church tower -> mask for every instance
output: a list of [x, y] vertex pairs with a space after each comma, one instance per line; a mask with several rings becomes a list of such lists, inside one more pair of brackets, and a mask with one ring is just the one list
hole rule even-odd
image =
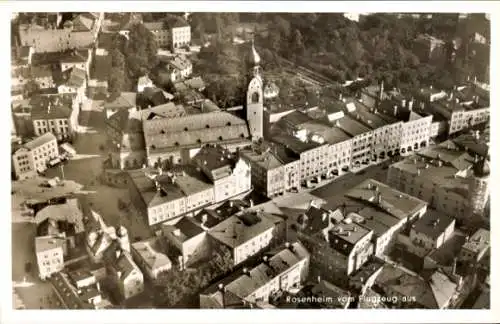
[[473, 165], [473, 174], [469, 180], [469, 207], [470, 212], [469, 216], [473, 218], [480, 218], [484, 217], [485, 213], [485, 207], [486, 207], [489, 195], [489, 180], [490, 168], [486, 157], [484, 157]]
[[255, 48], [252, 39], [252, 43], [250, 59], [250, 63], [253, 67], [251, 72], [251, 79], [248, 85], [246, 100], [246, 114], [250, 132], [253, 141], [257, 141], [263, 137], [263, 115], [264, 111], [263, 100], [263, 83], [260, 66], [260, 57]]

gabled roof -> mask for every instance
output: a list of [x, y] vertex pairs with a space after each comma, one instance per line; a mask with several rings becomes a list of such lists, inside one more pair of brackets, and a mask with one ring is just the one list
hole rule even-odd
[[178, 238], [180, 242], [184, 242], [203, 233], [204, 231], [199, 225], [194, 222], [191, 217], [182, 217], [178, 222], [173, 225], [164, 225], [167, 230], [174, 233], [176, 230], [180, 231], [178, 236], [174, 234]]
[[36, 253], [39, 253], [59, 248], [62, 249], [65, 243], [65, 238], [63, 238], [55, 236], [39, 236], [35, 238], [35, 249]]
[[185, 116], [186, 114], [184, 107], [181, 105], [177, 105], [171, 101], [167, 103], [163, 104], [150, 108], [139, 111], [142, 120], [150, 120], [156, 118], [175, 118]]
[[79, 15], [78, 15], [72, 20], [73, 24], [73, 31], [77, 32], [84, 31], [90, 31], [93, 29], [94, 25], [94, 19], [92, 19], [88, 17], [81, 14]]
[[119, 279], [123, 281], [124, 280], [133, 272], [136, 271], [142, 275], [142, 274], [137, 266], [128, 252], [122, 251], [118, 259], [113, 265], [116, 271], [120, 271], [121, 275]]
[[[167, 174], [159, 175], [154, 169], [142, 169], [130, 171], [128, 173], [132, 182], [136, 187], [140, 194], [146, 206], [151, 207], [157, 206], [175, 200], [185, 197], [184, 193], [182, 191], [176, 184], [172, 183], [171, 178]], [[155, 178], [158, 183], [159, 187], [157, 188], [155, 183]]]
[[113, 110], [127, 108], [125, 109], [137, 107], [136, 106], [136, 98], [137, 94], [133, 92], [122, 92], [119, 97], [110, 102], [106, 102], [104, 105], [104, 108]]
[[33, 140], [24, 144], [24, 147], [29, 150], [32, 150], [37, 148], [51, 141], [57, 141], [57, 138], [50, 132], [48, 132], [44, 134], [40, 136], [39, 136]]
[[423, 234], [434, 239], [436, 239], [454, 222], [454, 218], [449, 216], [445, 214], [432, 213], [428, 213], [416, 221], [412, 226], [412, 228], [415, 232]]
[[146, 264], [149, 269], [153, 270], [166, 267], [169, 268], [173, 265], [172, 264], [171, 260], [160, 250], [159, 246], [159, 242], [160, 238], [154, 238], [154, 237], [147, 240], [141, 241], [136, 242], [132, 244], [132, 247]]
[[30, 105], [32, 106], [31, 117], [33, 120], [42, 119], [65, 119], [70, 117], [72, 110], [72, 106], [74, 95], [70, 94], [67, 95], [63, 94], [57, 95], [42, 95], [31, 98]]
[[166, 30], [165, 25], [163, 22], [144, 22], [143, 24], [147, 29], [151, 31], [162, 30]]
[[38, 225], [46, 219], [51, 219], [59, 221], [66, 221], [70, 223], [75, 225], [75, 229], [77, 233], [84, 231], [83, 214], [78, 205], [78, 200], [74, 198], [70, 199], [67, 199], [65, 204], [49, 205], [40, 210], [35, 216], [35, 220]]
[[111, 70], [111, 62], [112, 60], [110, 55], [94, 55], [93, 60], [93, 62], [91, 70], [91, 77], [92, 79], [96, 79], [102, 81], [107, 81]]
[[379, 275], [376, 280], [376, 284], [385, 290], [393, 291], [405, 296], [415, 296], [417, 304], [429, 309], [441, 309], [446, 306], [456, 291], [457, 285], [451, 281], [449, 277], [439, 270], [433, 273], [430, 278], [426, 280], [414, 273], [392, 265], [386, 264]]
[[200, 146], [207, 143], [233, 141], [237, 140], [241, 141], [247, 139], [249, 136], [248, 128], [246, 122], [242, 119], [226, 112], [211, 112], [197, 115], [192, 115], [176, 118], [170, 118], [156, 119], [144, 121], [144, 131], [147, 148], [152, 152], [170, 149], [177, 149], [188, 146]]
[[263, 233], [273, 228], [274, 224], [270, 220], [261, 217], [255, 213], [248, 213], [244, 215], [232, 216], [209, 230], [209, 234], [215, 239], [228, 246], [231, 248], [235, 248]]
[[261, 263], [249, 271], [248, 274], [242, 274], [226, 285], [226, 290], [229, 292], [234, 294], [240, 298], [244, 299], [250, 296], [254, 292], [268, 283], [309, 256], [309, 253], [298, 241], [289, 248], [284, 248], [269, 258], [270, 261]]
[[86, 71], [78, 68], [72, 68], [70, 73], [69, 78], [66, 82], [66, 86], [77, 88], [81, 87], [85, 84], [86, 76]]

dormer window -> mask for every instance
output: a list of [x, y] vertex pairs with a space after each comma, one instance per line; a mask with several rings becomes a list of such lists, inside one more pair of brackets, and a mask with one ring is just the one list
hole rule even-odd
[[186, 128], [185, 126], [184, 131], [186, 131], [187, 133], [188, 129], [187, 126]]
[[165, 131], [163, 129], [159, 132], [162, 134], [165, 134]]
[[231, 126], [231, 122], [227, 122], [226, 125], [227, 126]]
[[221, 136], [220, 135], [218, 139], [221, 141], [223, 140], [223, 137]]
[[206, 127], [207, 129], [211, 127], [207, 124]]
[[197, 143], [201, 144], [202, 142], [200, 138], [199, 140], [198, 138]]
[[156, 149], [156, 146], [155, 145], [151, 145], [151, 149], [154, 149], [152, 150]]
[[173, 145], [178, 146], [180, 145], [179, 142], [174, 142], [176, 143]]

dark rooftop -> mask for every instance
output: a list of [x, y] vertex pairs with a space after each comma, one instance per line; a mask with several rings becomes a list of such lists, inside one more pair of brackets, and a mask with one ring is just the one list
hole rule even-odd
[[431, 238], [435, 239], [442, 234], [443, 234], [447, 227], [451, 225], [452, 222], [454, 222], [454, 218], [444, 214], [434, 213], [428, 213], [415, 222], [412, 226], [412, 230], [416, 231], [417, 233], [421, 233], [426, 235]]

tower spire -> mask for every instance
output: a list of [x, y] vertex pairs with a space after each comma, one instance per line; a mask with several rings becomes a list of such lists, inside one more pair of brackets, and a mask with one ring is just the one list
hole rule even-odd
[[257, 52], [255, 48], [254, 38], [252, 35], [252, 58], [254, 66], [259, 66], [260, 62], [260, 56]]

